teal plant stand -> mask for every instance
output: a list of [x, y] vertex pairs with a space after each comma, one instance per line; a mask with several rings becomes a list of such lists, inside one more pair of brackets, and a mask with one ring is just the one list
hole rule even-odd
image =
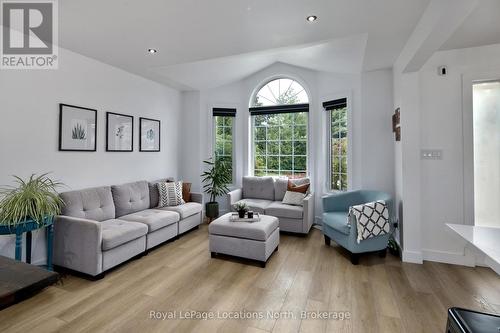
[[4, 225], [0, 225], [0, 235], [10, 235], [15, 234], [16, 238], [15, 243], [15, 258], [18, 262], [22, 260], [22, 237], [23, 233], [26, 233], [26, 262], [31, 263], [32, 234], [32, 231], [37, 230], [42, 228], [46, 228], [47, 236], [47, 270], [52, 271], [53, 269], [52, 265], [53, 233], [53, 217], [47, 217], [40, 224], [32, 220], [28, 220], [15, 226]]

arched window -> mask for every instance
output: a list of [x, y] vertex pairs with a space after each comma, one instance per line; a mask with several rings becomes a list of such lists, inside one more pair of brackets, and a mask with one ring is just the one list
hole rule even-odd
[[279, 78], [281, 79], [276, 79], [269, 82], [260, 88], [255, 94], [251, 104], [252, 107], [272, 106], [281, 105], [287, 105], [308, 103], [309, 101], [307, 93], [303, 87], [297, 81], [287, 78]]
[[279, 78], [264, 84], [252, 97], [250, 111], [252, 117], [253, 155], [253, 173], [257, 176], [287, 176], [293, 178], [305, 177], [308, 171], [307, 152], [309, 99], [306, 91], [303, 86], [293, 79], [285, 78]]

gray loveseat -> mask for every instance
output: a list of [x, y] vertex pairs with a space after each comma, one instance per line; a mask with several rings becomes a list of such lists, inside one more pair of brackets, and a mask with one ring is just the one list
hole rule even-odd
[[141, 181], [119, 185], [91, 188], [61, 193], [61, 197], [65, 203], [62, 214], [55, 219], [54, 232], [54, 264], [69, 269], [90, 275], [94, 277], [113, 267], [187, 231], [198, 226], [202, 221], [202, 195], [197, 193], [191, 193], [191, 201], [179, 206], [172, 207], [156, 208], [158, 204], [158, 192], [156, 183], [168, 180], [164, 179], [149, 183], [145, 181]]
[[259, 177], [247, 176], [243, 177], [242, 188], [231, 191], [227, 194], [228, 205], [232, 208], [234, 204], [241, 201], [247, 204], [251, 210], [262, 214], [274, 216], [279, 218], [279, 225], [280, 231], [292, 232], [295, 233], [308, 234], [314, 219], [314, 197], [313, 193], [308, 193], [303, 202], [303, 206], [295, 206], [283, 204], [282, 201], [288, 186], [288, 179], [268, 177]]

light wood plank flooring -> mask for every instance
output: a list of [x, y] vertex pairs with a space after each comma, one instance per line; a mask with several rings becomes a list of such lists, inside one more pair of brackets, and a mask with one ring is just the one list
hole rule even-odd
[[[109, 273], [104, 279], [94, 282], [71, 276], [64, 277], [62, 284], [50, 287], [28, 300], [0, 312], [0, 332], [253, 332], [444, 332], [448, 307], [455, 306], [500, 313], [500, 278], [492, 270], [485, 268], [472, 268], [427, 262], [422, 265], [404, 264], [389, 254], [385, 260], [374, 255], [362, 256], [358, 266], [351, 265], [347, 253], [335, 246], [325, 247], [320, 231], [313, 229], [307, 238], [282, 235], [279, 251], [272, 256], [265, 269], [236, 260], [211, 259], [208, 250], [207, 226], [200, 228], [171, 243], [158, 248], [146, 256], [123, 265]], [[172, 320], [150, 319], [150, 312], [191, 311], [198, 313], [216, 313], [220, 311], [245, 311], [264, 311], [266, 319], [196, 320], [178, 319]], [[341, 320], [300, 319], [301, 311], [349, 312], [351, 319]], [[277, 318], [268, 318], [266, 311], [275, 311]], [[295, 318], [287, 315], [289, 311], [296, 314]]]

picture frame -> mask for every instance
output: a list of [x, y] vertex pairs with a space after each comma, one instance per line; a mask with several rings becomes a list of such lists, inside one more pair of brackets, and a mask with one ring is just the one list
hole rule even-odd
[[106, 112], [106, 152], [133, 152], [134, 136], [134, 117], [130, 115], [122, 114], [111, 112]]
[[59, 105], [59, 151], [80, 151], [95, 152], [97, 147], [97, 110], [89, 108], [61, 103]]
[[161, 124], [160, 120], [153, 119], [140, 117], [139, 120], [139, 152], [160, 152], [161, 148]]

